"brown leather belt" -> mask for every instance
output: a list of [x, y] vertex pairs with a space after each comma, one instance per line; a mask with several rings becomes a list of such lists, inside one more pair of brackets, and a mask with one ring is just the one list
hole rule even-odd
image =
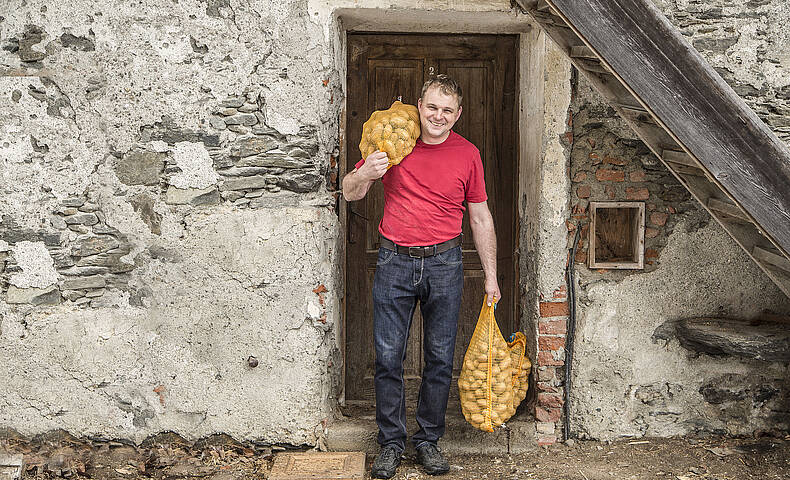
[[398, 245], [385, 237], [381, 237], [381, 246], [402, 255], [407, 255], [416, 258], [424, 258], [433, 256], [437, 254], [442, 253], [458, 246], [462, 244], [462, 235], [459, 236], [444, 242], [438, 244], [427, 246], [414, 246], [410, 247]]

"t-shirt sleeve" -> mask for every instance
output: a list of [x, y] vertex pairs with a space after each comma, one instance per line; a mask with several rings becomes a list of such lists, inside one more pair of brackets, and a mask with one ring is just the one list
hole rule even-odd
[[363, 158], [355, 164], [355, 169], [358, 169], [364, 164], [365, 160], [364, 158]]
[[470, 175], [466, 191], [465, 200], [469, 203], [478, 203], [486, 201], [488, 198], [486, 192], [483, 167], [479, 151], [475, 150], [474, 154], [471, 159]]

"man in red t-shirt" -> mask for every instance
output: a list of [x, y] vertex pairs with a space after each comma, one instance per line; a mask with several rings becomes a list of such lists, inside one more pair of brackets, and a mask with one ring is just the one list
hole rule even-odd
[[371, 473], [373, 478], [391, 478], [399, 464], [407, 436], [403, 361], [414, 310], [419, 302], [423, 319], [424, 365], [416, 415], [420, 429], [411, 439], [415, 446], [418, 460], [429, 474], [435, 475], [449, 472], [449, 464], [436, 446], [445, 429], [445, 415], [452, 376], [453, 357], [463, 282], [463, 270], [460, 244], [464, 204], [468, 210], [473, 237], [485, 274], [485, 289], [489, 305], [501, 297], [496, 277], [496, 239], [493, 220], [487, 204], [482, 162], [477, 148], [452, 130], [461, 113], [462, 92], [457, 83], [445, 74], [430, 78], [424, 85], [418, 105], [422, 133], [411, 153], [399, 164], [387, 170], [387, 153], [377, 151], [357, 163], [355, 169], [343, 178], [343, 194], [347, 202], [362, 199], [376, 180], [382, 179], [385, 199], [384, 214], [379, 227], [381, 238], [373, 290], [374, 322], [376, 415], [381, 451], [374, 462]]

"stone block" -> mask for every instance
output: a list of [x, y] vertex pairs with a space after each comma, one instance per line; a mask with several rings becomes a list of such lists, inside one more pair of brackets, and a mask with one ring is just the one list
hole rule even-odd
[[60, 292], [56, 286], [52, 286], [43, 288], [19, 288], [13, 285], [9, 285], [6, 297], [6, 302], [10, 304], [54, 305], [60, 303], [61, 297]]
[[536, 430], [538, 434], [549, 435], [554, 435], [555, 431], [555, 422], [536, 422]]
[[120, 242], [114, 237], [107, 235], [99, 235], [95, 236], [87, 235], [78, 238], [75, 246], [73, 247], [71, 252], [72, 256], [76, 256], [81, 257], [99, 254], [120, 247]]
[[80, 225], [91, 226], [99, 223], [98, 217], [93, 213], [80, 213], [63, 218], [67, 225], [73, 225], [78, 224]]
[[221, 191], [236, 190], [249, 190], [265, 188], [268, 183], [266, 176], [251, 176], [247, 177], [227, 178], [219, 187]]
[[106, 286], [106, 282], [104, 278], [95, 274], [94, 276], [76, 277], [68, 278], [62, 282], [62, 288], [65, 290], [79, 290], [99, 288], [103, 288]]
[[220, 198], [219, 193], [216, 187], [212, 185], [204, 189], [182, 189], [170, 186], [166, 192], [165, 203], [173, 205], [190, 205], [195, 206], [216, 205], [220, 203]]
[[316, 191], [320, 187], [323, 177], [317, 173], [313, 172], [288, 172], [278, 179], [277, 185], [288, 190], [299, 193], [304, 193]]
[[164, 170], [166, 154], [162, 153], [143, 151], [135, 151], [127, 154], [115, 164], [114, 169], [120, 181], [127, 185], [157, 185], [160, 180], [160, 176]]
[[267, 152], [278, 147], [278, 143], [276, 139], [270, 136], [251, 136], [237, 139], [230, 147], [229, 154], [234, 157], [246, 157]]
[[254, 125], [259, 122], [255, 115], [251, 114], [242, 114], [244, 113], [230, 116], [224, 118], [226, 125], [239, 125], [250, 126]]

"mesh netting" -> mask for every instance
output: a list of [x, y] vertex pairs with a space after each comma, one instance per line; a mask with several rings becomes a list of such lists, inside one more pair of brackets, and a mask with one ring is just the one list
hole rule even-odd
[[377, 150], [387, 153], [389, 161], [388, 168], [401, 162], [403, 158], [411, 152], [420, 134], [420, 121], [416, 106], [404, 104], [396, 100], [388, 110], [375, 111], [363, 125], [362, 137], [359, 147], [363, 158], [366, 158]]
[[488, 306], [484, 297], [482, 309], [465, 356], [458, 382], [462, 411], [467, 421], [476, 428], [489, 432], [513, 416], [517, 407], [526, 395], [528, 374], [531, 367], [529, 360], [525, 358], [526, 337], [521, 333], [515, 334], [511, 343], [505, 341], [496, 322], [494, 315], [494, 305]]

